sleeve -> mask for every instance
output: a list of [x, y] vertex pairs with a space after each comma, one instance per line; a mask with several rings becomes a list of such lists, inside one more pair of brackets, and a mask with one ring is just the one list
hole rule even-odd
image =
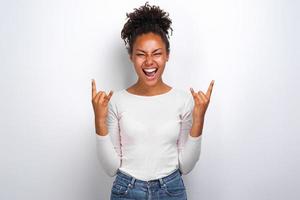
[[120, 140], [119, 123], [116, 106], [113, 102], [113, 97], [111, 97], [109, 104], [107, 120], [106, 121], [108, 131], [108, 135], [102, 136], [96, 134], [96, 136], [97, 156], [101, 166], [107, 175], [111, 176], [112, 177], [116, 175], [117, 171], [121, 164], [121, 157]]
[[183, 175], [187, 174], [192, 170], [199, 159], [200, 155], [201, 148], [202, 134], [198, 137], [194, 137], [190, 135], [190, 131], [192, 126], [193, 120], [192, 115], [194, 104], [194, 100], [191, 94], [190, 94], [188, 98], [185, 102], [181, 117], [181, 125], [179, 137], [177, 143], [179, 159], [179, 168]]

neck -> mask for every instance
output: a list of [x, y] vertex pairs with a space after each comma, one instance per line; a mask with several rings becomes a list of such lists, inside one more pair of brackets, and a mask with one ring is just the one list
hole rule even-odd
[[150, 86], [139, 80], [134, 84], [134, 90], [138, 93], [142, 95], [154, 95], [162, 93], [167, 89], [171, 88], [165, 84], [161, 79], [154, 85], [152, 86]]

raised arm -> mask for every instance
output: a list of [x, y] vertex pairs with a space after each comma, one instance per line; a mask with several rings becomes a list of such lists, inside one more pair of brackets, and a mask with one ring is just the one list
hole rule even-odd
[[116, 175], [117, 169], [120, 167], [121, 163], [120, 139], [119, 134], [119, 127], [117, 114], [115, 105], [112, 96], [113, 92], [112, 91], [107, 95], [102, 91], [96, 94], [96, 85], [93, 79], [92, 84], [92, 100], [95, 116], [96, 141], [97, 149], [97, 155], [101, 165], [107, 175], [112, 176]]
[[191, 94], [185, 104], [183, 113], [182, 117], [182, 121], [180, 134], [178, 142], [179, 156], [179, 166], [182, 173], [185, 174], [189, 173], [194, 167], [200, 156], [201, 147], [202, 133], [204, 123], [205, 113], [207, 109], [209, 104], [214, 83], [214, 80], [212, 80], [205, 95], [202, 91], [194, 92], [193, 88], [191, 88]]
[[193, 121], [192, 115], [193, 109], [193, 99], [190, 95], [186, 101], [183, 112], [181, 116], [181, 125], [180, 132], [177, 144], [179, 157], [179, 168], [182, 173], [182, 174], [186, 175], [187, 174], [192, 170], [199, 159], [200, 155], [201, 148], [201, 144], [202, 136], [195, 137], [191, 136], [191, 132]]

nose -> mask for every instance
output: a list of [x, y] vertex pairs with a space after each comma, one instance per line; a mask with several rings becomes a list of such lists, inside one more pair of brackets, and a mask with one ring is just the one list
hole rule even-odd
[[152, 56], [147, 55], [146, 58], [146, 62], [145, 60], [146, 64], [147, 65], [152, 65], [153, 63]]

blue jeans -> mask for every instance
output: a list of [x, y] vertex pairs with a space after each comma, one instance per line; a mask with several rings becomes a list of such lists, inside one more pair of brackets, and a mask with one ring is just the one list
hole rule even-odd
[[118, 169], [111, 191], [111, 195], [110, 200], [187, 200], [186, 189], [183, 180], [181, 176], [182, 175], [179, 169], [178, 169], [171, 174], [165, 177], [158, 179], [147, 181], [140, 180], [128, 175], [123, 173]]

